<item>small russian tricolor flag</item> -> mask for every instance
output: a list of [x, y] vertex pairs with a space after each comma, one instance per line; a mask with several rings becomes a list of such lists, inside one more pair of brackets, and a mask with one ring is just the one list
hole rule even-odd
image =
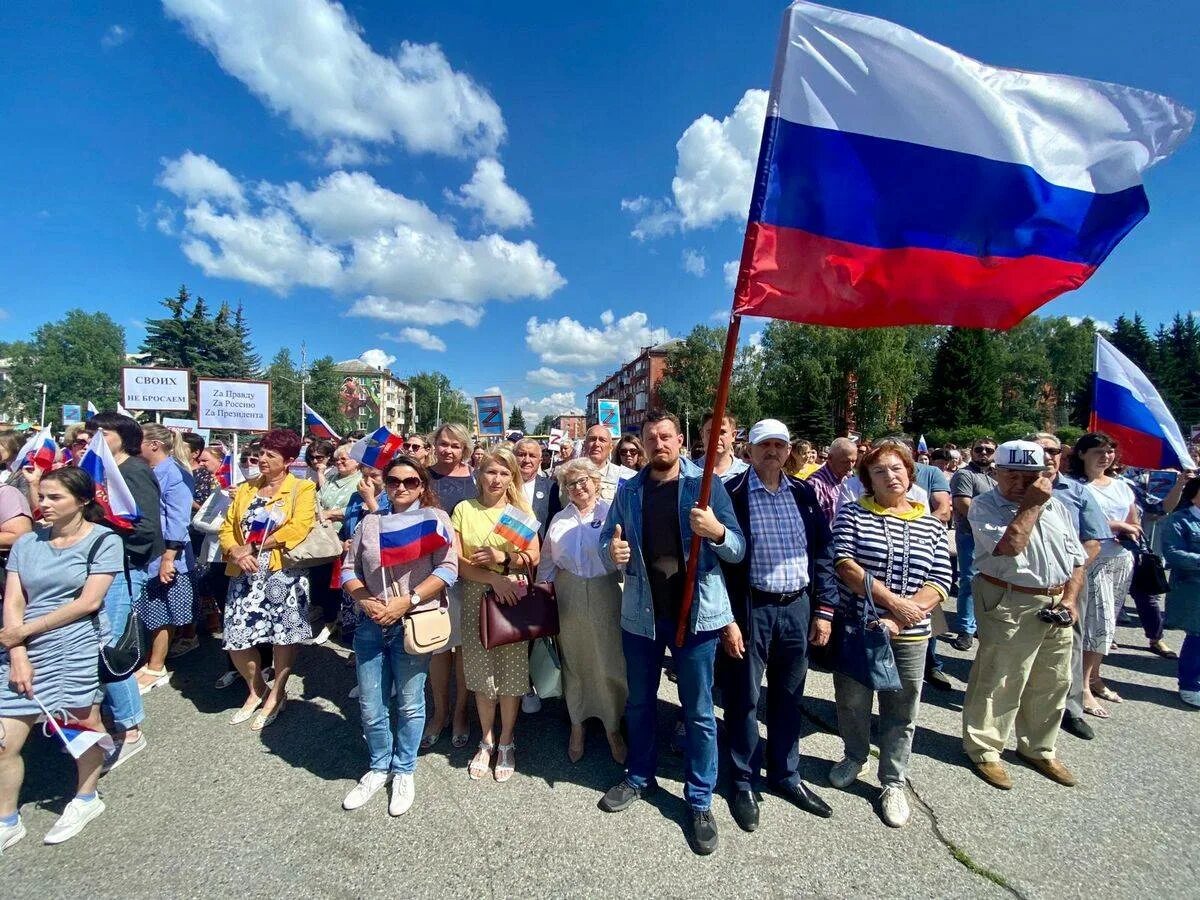
[[263, 505], [253, 512], [253, 516], [245, 536], [245, 543], [261, 545], [269, 535], [280, 523], [276, 521], [274, 511]]
[[82, 722], [71, 718], [65, 711], [58, 713], [51, 713], [36, 695], [34, 699], [45, 715], [44, 732], [48, 737], [52, 735], [57, 736], [63, 743], [67, 751], [76, 759], [81, 758], [91, 747], [98, 745], [108, 754], [116, 748], [108, 732], [94, 730]]
[[530, 512], [525, 512], [510, 503], [502, 513], [494, 529], [494, 533], [507, 540], [519, 549], [524, 550], [528, 548], [537, 534], [540, 526], [536, 517]]
[[319, 439], [336, 441], [341, 439], [327, 422], [311, 407], [306, 404], [304, 406], [305, 424], [308, 433]]
[[36, 466], [44, 471], [48, 471], [52, 468], [57, 455], [58, 448], [52, 437], [50, 429], [48, 427], [41, 430], [27, 441], [18, 455], [21, 467], [30, 466]]
[[143, 517], [105, 440], [103, 428], [97, 430], [79, 463], [80, 468], [87, 472], [95, 484], [96, 501], [100, 504], [108, 521], [120, 529], [128, 530]]
[[380, 554], [381, 564], [386, 567], [404, 565], [452, 545], [452, 538], [442, 520], [431, 510], [419, 509], [391, 514], [383, 517], [380, 522]]
[[378, 469], [384, 469], [393, 457], [403, 448], [403, 438], [393, 433], [386, 427], [381, 427], [377, 431], [355, 443], [349, 450], [350, 457], [362, 464]]

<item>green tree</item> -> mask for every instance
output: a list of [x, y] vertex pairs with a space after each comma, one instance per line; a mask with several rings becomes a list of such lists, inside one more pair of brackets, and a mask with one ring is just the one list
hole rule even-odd
[[1106, 338], [1136, 365], [1153, 381], [1157, 362], [1157, 349], [1139, 312], [1135, 312], [1131, 319], [1122, 314], [1118, 316], [1113, 324], [1113, 330]]
[[515, 404], [511, 410], [507, 427], [510, 430], [519, 430], [522, 432], [526, 432], [526, 422], [520, 406]]
[[1193, 314], [1181, 315], [1176, 313], [1169, 327], [1161, 328], [1156, 340], [1159, 365], [1156, 384], [1164, 400], [1186, 435], [1191, 424], [1200, 423], [1200, 341], [1200, 325]]
[[930, 377], [916, 403], [914, 418], [915, 426], [925, 432], [967, 424], [993, 429], [1001, 423], [1003, 371], [1003, 359], [996, 332], [955, 327], [948, 331], [936, 352]]
[[192, 368], [196, 360], [196, 347], [189, 335], [191, 297], [185, 285], [180, 285], [176, 296], [163, 298], [161, 302], [170, 315], [164, 318], [148, 319], [146, 323], [146, 335], [139, 349], [141, 353], [146, 354], [150, 365], [169, 368]]
[[547, 415], [540, 420], [532, 434], [543, 435], [547, 435], [552, 427], [553, 427], [554, 417]]
[[39, 415], [41, 400], [40, 382], [46, 384], [46, 424], [59, 421], [62, 404], [86, 404], [90, 399], [100, 409], [114, 409], [120, 395], [120, 370], [125, 358], [124, 331], [105, 313], [89, 313], [73, 308], [61, 321], [40, 325], [30, 342], [15, 344], [9, 381], [0, 383], [0, 407], [31, 420]]
[[249, 326], [245, 317], [243, 303], [239, 301], [233, 316], [232, 325], [233, 338], [232, 357], [231, 365], [235, 367], [240, 377], [252, 377], [261, 370], [262, 363], [261, 359], [255, 352], [251, 341]]
[[338, 434], [345, 436], [354, 426], [347, 417], [339, 411], [339, 392], [343, 377], [338, 371], [333, 356], [326, 355], [312, 361], [309, 365], [305, 397], [306, 403], [320, 414]]
[[451, 422], [471, 426], [474, 418], [472, 405], [464, 393], [453, 387], [448, 376], [438, 371], [418, 373], [407, 379], [410, 391], [415, 391], [417, 420], [416, 427], [426, 434], [432, 432], [438, 421], [438, 400], [440, 391], [440, 423]]
[[282, 348], [276, 354], [263, 372], [263, 380], [271, 382], [271, 418], [273, 427], [298, 430], [300, 425], [300, 373], [292, 359], [290, 349]]
[[[668, 352], [666, 372], [659, 386], [659, 396], [664, 407], [677, 415], [681, 420], [690, 419], [697, 428], [704, 415], [712, 409], [719, 378], [726, 334], [725, 328], [697, 325], [682, 342]], [[759, 410], [758, 383], [762, 367], [758, 348], [743, 345], [738, 351], [732, 375], [727, 409], [739, 423], [751, 423], [757, 419]]]

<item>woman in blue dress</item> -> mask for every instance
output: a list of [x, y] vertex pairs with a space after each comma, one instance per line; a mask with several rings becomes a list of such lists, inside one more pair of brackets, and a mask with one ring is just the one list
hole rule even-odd
[[[20, 753], [42, 707], [85, 729], [105, 734], [98, 705], [102, 696], [98, 673], [100, 632], [97, 614], [115, 573], [123, 571], [121, 539], [99, 523], [104, 515], [94, 499], [94, 483], [83, 469], [67, 467], [43, 475], [39, 487], [43, 519], [50, 526], [22, 536], [13, 546], [8, 563], [0, 645], [0, 853], [26, 834], [16, 806], [24, 773]], [[104, 760], [104, 752], [97, 743], [78, 756], [76, 794], [44, 839], [50, 845], [68, 840], [105, 809], [95, 789]]]

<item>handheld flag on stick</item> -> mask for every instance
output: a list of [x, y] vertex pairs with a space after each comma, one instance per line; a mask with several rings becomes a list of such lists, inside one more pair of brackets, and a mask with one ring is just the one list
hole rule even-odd
[[97, 414], [98, 410], [92, 401], [88, 401], [86, 405], [85, 421], [89, 421]]
[[526, 550], [532, 543], [538, 532], [540, 525], [536, 517], [530, 512], [526, 512], [509, 503], [503, 511], [493, 531], [521, 550]]
[[[245, 543], [250, 544], [261, 545], [266, 539], [282, 522], [276, 518], [277, 512], [273, 503], [259, 507], [253, 511], [249, 525], [244, 538]], [[278, 511], [281, 515], [282, 511]]]
[[380, 519], [380, 554], [381, 564], [386, 567], [403, 565], [438, 551], [452, 544], [452, 539], [443, 521], [430, 509], [417, 509], [386, 515]]
[[916, 448], [918, 453], [928, 453], [928, 446], [924, 435], [922, 434], [919, 438]]
[[785, 13], [734, 303], [735, 313], [854, 328], [926, 323], [1008, 329], [1054, 297], [1081, 286], [1149, 209], [1142, 183], [1143, 171], [1176, 151], [1194, 124], [1194, 112], [1166, 97], [1116, 84], [988, 66], [888, 21], [798, 1]]
[[50, 427], [42, 429], [29, 438], [18, 453], [18, 467], [35, 466], [45, 471], [50, 471], [57, 456], [58, 448], [52, 437]]
[[1186, 471], [1196, 468], [1180, 429], [1155, 387], [1134, 364], [1101, 335], [1096, 334], [1095, 377], [1092, 408], [1089, 425], [1090, 430], [1106, 432], [1119, 443], [1122, 463], [1129, 466], [1151, 469], [1175, 468]]
[[[1177, 149], [1193, 126], [1195, 113], [1165, 97], [1112, 84], [987, 66], [892, 23], [797, 0], [785, 12], [713, 417], [724, 415], [742, 314], [853, 328], [922, 324], [1009, 328], [1060, 293], [1082, 285], [1149, 208], [1141, 183], [1143, 171]], [[682, 647], [689, 626], [701, 537], [693, 534], [676, 638]], [[719, 430], [711, 431], [697, 505], [708, 507]]]
[[403, 439], [385, 427], [381, 427], [377, 431], [355, 443], [348, 452], [350, 457], [360, 463], [380, 470], [385, 469], [388, 463], [402, 449]]
[[105, 431], [98, 428], [79, 464], [81, 469], [88, 473], [95, 485], [96, 500], [104, 511], [106, 519], [119, 529], [128, 530], [143, 517], [104, 437]]
[[134, 418], [131, 412], [125, 408], [122, 404], [118, 403], [116, 406], [117, 413], [131, 418]]
[[108, 732], [94, 730], [84, 723], [72, 718], [64, 711], [52, 714], [35, 694], [34, 699], [46, 717], [42, 728], [47, 737], [53, 735], [59, 738], [73, 758], [79, 759], [92, 747], [97, 745], [108, 754], [116, 747]]
[[319, 439], [337, 441], [341, 439], [327, 422], [311, 407], [306, 404], [304, 405], [305, 423], [308, 433]]

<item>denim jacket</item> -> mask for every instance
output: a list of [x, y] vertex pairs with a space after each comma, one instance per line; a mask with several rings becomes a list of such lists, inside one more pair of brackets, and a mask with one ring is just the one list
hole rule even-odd
[[[645, 467], [633, 478], [621, 485], [609, 509], [600, 537], [600, 554], [607, 567], [616, 570], [609, 554], [609, 548], [616, 525], [621, 525], [624, 539], [630, 544], [631, 558], [625, 569], [621, 617], [621, 626], [625, 631], [648, 638], [655, 638], [655, 615], [646, 566], [642, 553], [642, 493], [651, 468]], [[725, 536], [720, 544], [702, 540], [696, 587], [690, 617], [689, 630], [694, 633], [720, 629], [734, 620], [719, 562], [736, 563], [743, 558], [746, 544], [728, 494], [719, 478], [713, 478], [709, 507], [725, 528]], [[699, 498], [702, 470], [689, 460], [681, 457], [679, 483], [679, 522], [685, 558], [689, 552], [692, 535], [689, 514]]]
[[1180, 505], [1168, 518], [1163, 539], [1164, 560], [1170, 572], [1170, 589], [1166, 599], [1166, 627], [1182, 629], [1190, 634], [1200, 634], [1200, 519], [1193, 513], [1193, 507]]

